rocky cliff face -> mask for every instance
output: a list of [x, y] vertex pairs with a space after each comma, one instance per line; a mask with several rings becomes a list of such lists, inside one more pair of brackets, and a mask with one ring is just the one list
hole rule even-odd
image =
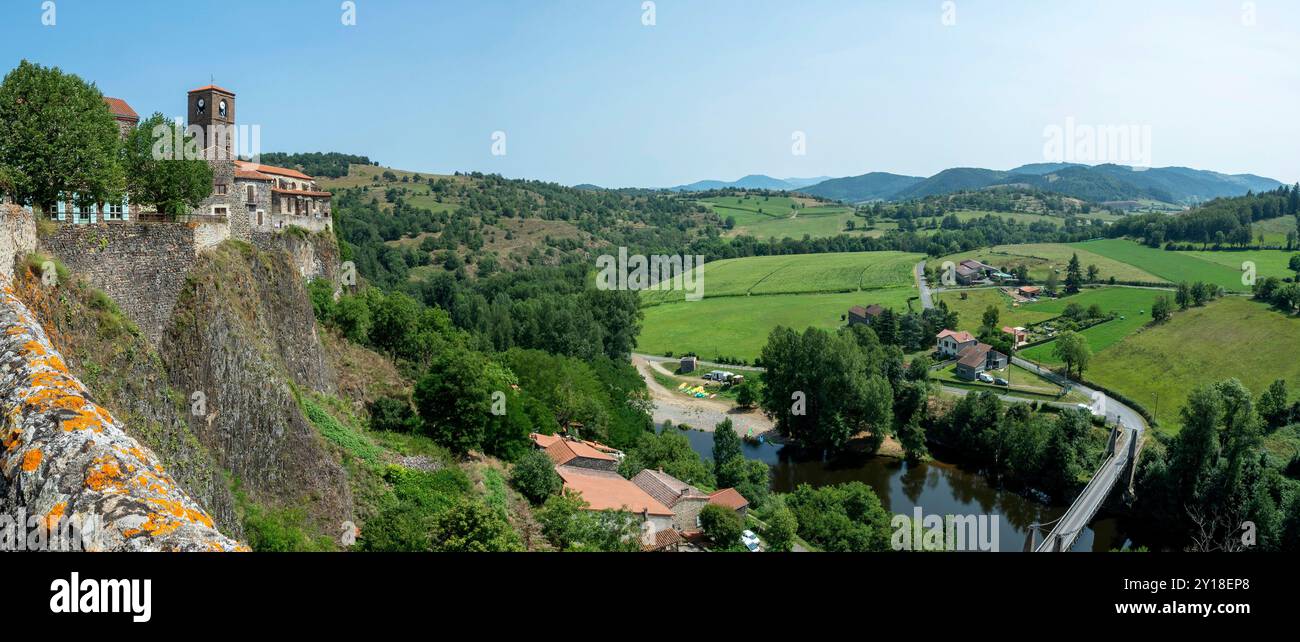
[[[90, 391], [70, 371], [37, 319], [18, 296], [9, 279], [0, 276], [0, 405], [5, 411], [0, 424], [0, 511], [12, 518], [19, 515], [19, 535], [29, 543], [59, 542], [53, 548], [123, 551], [147, 550], [238, 551], [242, 546], [218, 531], [210, 515], [168, 474], [159, 457], [127, 434], [118, 419], [90, 398]], [[23, 514], [32, 517], [36, 533], [28, 533]], [[13, 532], [7, 535], [6, 547], [14, 546]], [[69, 537], [68, 523], [81, 531]]]
[[202, 255], [178, 298], [171, 327], [165, 332], [160, 347], [172, 387], [182, 393], [199, 416], [193, 422], [197, 436], [254, 501], [266, 505], [303, 508], [322, 531], [333, 532], [352, 515], [352, 500], [347, 477], [337, 458], [304, 414], [297, 400], [299, 392], [336, 393], [335, 377], [323, 354], [303, 277], [287, 252], [267, 252], [245, 243], [230, 241]]

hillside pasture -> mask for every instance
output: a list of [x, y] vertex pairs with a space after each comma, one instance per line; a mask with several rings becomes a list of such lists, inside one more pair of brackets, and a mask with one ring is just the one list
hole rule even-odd
[[1221, 286], [1229, 291], [1249, 291], [1249, 287], [1242, 282], [1241, 261], [1249, 259], [1251, 252], [1214, 252], [1222, 255], [1217, 261], [1207, 260], [1201, 257], [1207, 252], [1179, 252], [1149, 247], [1127, 239], [1106, 239], [1071, 244], [1070, 247], [1104, 256], [1158, 276], [1160, 280], [1173, 283], [1200, 281]]
[[1300, 360], [1296, 359], [1294, 350], [1283, 348], [1300, 343], [1300, 317], [1283, 315], [1262, 304], [1242, 297], [1227, 297], [1200, 307], [1178, 312], [1166, 323], [1142, 329], [1108, 350], [1094, 356], [1086, 375], [1090, 379], [1130, 397], [1154, 413], [1164, 431], [1175, 432], [1179, 429], [1179, 411], [1195, 387], [1235, 377], [1257, 395], [1276, 379], [1285, 379], [1293, 390], [1300, 384]]
[[939, 260], [936, 265], [949, 260], [956, 264], [962, 260], [972, 258], [1008, 271], [1015, 266], [1024, 265], [1029, 271], [1030, 279], [1037, 283], [1045, 283], [1050, 273], [1056, 272], [1059, 281], [1064, 281], [1068, 264], [1073, 255], [1078, 254], [1081, 267], [1086, 271], [1088, 265], [1098, 265], [1100, 279], [1106, 280], [1112, 277], [1119, 281], [1144, 282], [1158, 283], [1166, 280], [1141, 268], [1089, 250], [1076, 244], [1022, 244], [996, 246], [992, 248], [954, 254]]
[[658, 305], [646, 308], [636, 351], [659, 355], [672, 351], [676, 355], [692, 352], [707, 360], [723, 357], [739, 358], [751, 362], [758, 357], [772, 329], [778, 326], [787, 326], [802, 331], [810, 326], [830, 330], [843, 326], [848, 309], [855, 305], [879, 304], [901, 312], [908, 310], [908, 299], [916, 295], [915, 288], [893, 288], [866, 292], [723, 297]]
[[[821, 292], [844, 292], [913, 286], [913, 266], [922, 259], [922, 254], [891, 252], [838, 253], [752, 257], [714, 261], [704, 266], [703, 293], [705, 298]], [[642, 291], [642, 304], [651, 305], [684, 300], [683, 291]]]

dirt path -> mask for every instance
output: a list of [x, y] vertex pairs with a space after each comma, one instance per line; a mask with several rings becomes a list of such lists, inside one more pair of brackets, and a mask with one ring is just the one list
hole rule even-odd
[[643, 357], [634, 355], [632, 361], [646, 382], [655, 405], [652, 417], [657, 424], [667, 420], [676, 425], [686, 424], [693, 428], [710, 432], [726, 418], [730, 418], [737, 433], [743, 437], [752, 429], [755, 437], [774, 428], [772, 422], [759, 411], [741, 412], [728, 402], [717, 399], [702, 399], [691, 397], [661, 385], [652, 375], [652, 369], [662, 375], [672, 375], [657, 362], [650, 361]]

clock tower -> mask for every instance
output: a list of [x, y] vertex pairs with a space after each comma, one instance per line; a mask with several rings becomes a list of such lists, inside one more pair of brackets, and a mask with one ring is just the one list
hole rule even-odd
[[233, 159], [233, 139], [236, 135], [235, 124], [235, 93], [214, 85], [209, 85], [188, 92], [188, 124], [202, 127], [204, 134], [203, 148], [226, 153], [225, 159]]

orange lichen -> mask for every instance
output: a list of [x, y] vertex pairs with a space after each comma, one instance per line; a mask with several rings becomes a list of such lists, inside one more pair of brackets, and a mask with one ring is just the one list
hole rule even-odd
[[38, 469], [43, 457], [42, 451], [38, 449], [33, 449], [26, 452], [22, 460], [21, 469], [25, 472], [32, 472]]
[[25, 356], [33, 357], [37, 357], [45, 355], [47, 351], [41, 344], [41, 343], [35, 340], [30, 340], [22, 346], [22, 351]]
[[68, 432], [90, 430], [98, 433], [104, 431], [104, 422], [96, 413], [81, 411], [76, 416], [63, 420], [62, 425], [64, 431]]
[[44, 521], [46, 528], [52, 532], [55, 531], [67, 508], [67, 502], [58, 502], [45, 517]]
[[120, 490], [122, 486], [120, 479], [122, 475], [118, 462], [115, 458], [107, 457], [100, 457], [93, 462], [91, 471], [87, 474], [85, 482], [86, 487], [95, 491], [104, 491], [107, 487]]
[[138, 529], [127, 529], [123, 531], [123, 536], [129, 538], [143, 533], [153, 537], [158, 537], [167, 535], [179, 529], [185, 523], [178, 521], [170, 520], [165, 516], [158, 513], [149, 513], [148, 518]]

